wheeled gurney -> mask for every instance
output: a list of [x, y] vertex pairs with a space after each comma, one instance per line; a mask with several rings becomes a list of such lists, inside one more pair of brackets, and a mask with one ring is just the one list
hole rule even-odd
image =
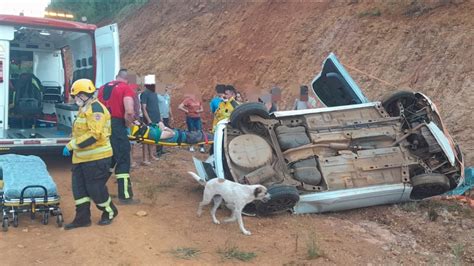
[[16, 228], [19, 223], [19, 214], [29, 212], [31, 219], [35, 219], [36, 213], [42, 214], [42, 223], [47, 225], [50, 215], [56, 216], [57, 226], [62, 227], [63, 219], [62, 213], [59, 206], [60, 198], [58, 194], [56, 185], [47, 170], [45, 163], [38, 156], [26, 156], [12, 154], [0, 155], [0, 176], [4, 187], [0, 188], [0, 205], [2, 212], [2, 227], [3, 231], [7, 231], [11, 221]]

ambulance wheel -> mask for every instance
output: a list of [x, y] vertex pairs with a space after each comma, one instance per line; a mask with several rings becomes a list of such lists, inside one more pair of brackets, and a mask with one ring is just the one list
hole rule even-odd
[[8, 231], [9, 221], [8, 217], [4, 217], [6, 218], [3, 218], [2, 226], [2, 230], [5, 232], [7, 232]]
[[49, 221], [49, 213], [45, 212], [43, 215], [42, 221], [41, 221], [43, 225], [47, 225]]
[[16, 227], [14, 228], [18, 227], [19, 223], [19, 221], [18, 214], [13, 214], [13, 227]]
[[56, 220], [57, 226], [61, 228], [63, 225], [64, 219], [63, 221], [63, 216], [62, 214], [58, 214]]

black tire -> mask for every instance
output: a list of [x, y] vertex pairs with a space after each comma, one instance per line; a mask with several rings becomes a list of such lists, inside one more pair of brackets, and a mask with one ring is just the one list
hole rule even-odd
[[5, 232], [9, 231], [8, 230], [9, 222], [8, 218], [3, 218], [2, 226], [2, 230]]
[[299, 194], [296, 188], [292, 186], [284, 185], [273, 185], [268, 188], [268, 192], [271, 197], [269, 201], [265, 202], [256, 202], [256, 208], [257, 214], [265, 216], [268, 215], [282, 212], [291, 210], [299, 200]]
[[436, 173], [432, 173], [430, 174], [423, 174], [417, 175], [411, 178], [411, 183], [413, 187], [410, 197], [412, 199], [418, 200], [438, 195], [442, 194], [446, 192], [450, 189], [450, 184], [449, 180], [445, 175]]
[[57, 226], [61, 228], [63, 226], [63, 222], [64, 222], [63, 216], [62, 214], [58, 214], [56, 218], [56, 220]]
[[49, 222], [49, 213], [47, 212], [46, 211], [43, 215], [42, 219], [41, 221], [43, 225], [47, 225]]
[[245, 133], [265, 134], [266, 132], [265, 126], [263, 124], [256, 122], [250, 122], [250, 116], [254, 115], [259, 116], [265, 119], [269, 118], [270, 116], [268, 111], [264, 104], [260, 103], [253, 102], [251, 103], [245, 103], [238, 106], [234, 109], [230, 117], [230, 123], [232, 127], [240, 130]]
[[417, 100], [417, 99], [414, 92], [406, 91], [398, 91], [383, 99], [382, 101], [382, 105], [387, 112], [391, 117], [396, 117], [400, 115], [400, 109], [398, 105], [399, 100], [405, 108], [406, 108], [414, 104]]
[[19, 219], [18, 214], [13, 214], [13, 227], [16, 227], [14, 228], [18, 227], [19, 223]]

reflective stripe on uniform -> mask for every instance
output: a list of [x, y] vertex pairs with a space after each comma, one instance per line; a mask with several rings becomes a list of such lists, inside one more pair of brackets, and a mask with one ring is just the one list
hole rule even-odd
[[88, 122], [87, 121], [86, 118], [82, 117], [78, 117], [75, 119], [75, 123], [80, 123], [84, 124]]
[[123, 179], [124, 183], [123, 181], [124, 189], [124, 195], [125, 199], [129, 199], [130, 197], [128, 189], [128, 182], [130, 182], [130, 179], [129, 178], [125, 178]]
[[77, 147], [75, 139], [72, 139], [66, 146], [69, 148], [67, 149], [74, 150], [78, 148], [79, 147]]
[[129, 188], [128, 183], [131, 181], [129, 180], [130, 176], [129, 173], [122, 173], [120, 174], [116, 174], [116, 178], [119, 179], [123, 179], [123, 187], [124, 195], [125, 199], [129, 199], [130, 197], [130, 195], [128, 189]]
[[105, 210], [109, 215], [109, 219], [113, 219], [114, 217], [114, 212], [110, 205], [111, 203], [111, 199], [110, 196], [106, 202], [97, 204], [99, 206], [105, 208]]
[[89, 197], [82, 197], [84, 198], [80, 198], [76, 200], [75, 201], [75, 205], [80, 205], [91, 201]]
[[86, 151], [77, 150], [73, 152], [79, 157], [82, 157], [90, 155], [98, 154], [107, 152], [112, 151], [112, 148], [110, 144], [108, 144], [108, 145], [90, 150], [84, 150]]
[[127, 178], [127, 180], [130, 176], [130, 174], [128, 173], [123, 173], [119, 174], [115, 174], [116, 178], [119, 179], [123, 179]]

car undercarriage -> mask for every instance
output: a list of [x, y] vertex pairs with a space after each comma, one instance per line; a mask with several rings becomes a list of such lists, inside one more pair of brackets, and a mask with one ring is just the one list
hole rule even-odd
[[269, 209], [262, 206], [260, 212], [274, 212], [292, 207], [299, 200], [296, 195], [393, 184], [407, 184], [413, 187], [410, 197], [415, 200], [441, 194], [456, 187], [460, 181], [462, 170], [462, 154], [447, 133], [443, 131], [444, 127], [434, 106], [424, 95], [411, 92], [402, 92], [394, 94], [382, 102], [378, 102], [299, 111], [283, 111], [269, 115], [263, 105], [256, 103], [250, 103], [239, 106], [233, 113], [224, 133], [224, 154], [227, 176], [232, 177], [236, 182], [248, 184], [262, 184], [271, 189], [285, 190], [288, 196]]

